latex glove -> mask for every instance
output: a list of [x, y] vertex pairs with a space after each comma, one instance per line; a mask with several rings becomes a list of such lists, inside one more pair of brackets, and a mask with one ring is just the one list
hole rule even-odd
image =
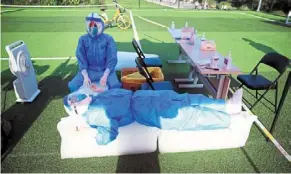
[[106, 86], [107, 82], [107, 76], [104, 76], [104, 74], [100, 80], [100, 85], [102, 86]]
[[108, 68], [107, 68], [104, 73], [100, 80], [100, 85], [102, 86], [106, 86], [107, 82], [107, 79], [109, 75], [110, 71]]
[[81, 72], [83, 76], [84, 79], [83, 84], [85, 87], [90, 87], [91, 83], [91, 81], [86, 70], [82, 70], [82, 72]]

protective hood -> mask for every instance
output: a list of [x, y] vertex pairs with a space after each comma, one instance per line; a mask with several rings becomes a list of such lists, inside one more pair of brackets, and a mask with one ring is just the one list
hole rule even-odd
[[97, 13], [90, 13], [86, 18], [86, 24], [87, 32], [93, 37], [97, 37], [101, 34], [103, 33], [104, 29], [104, 23], [101, 18]]

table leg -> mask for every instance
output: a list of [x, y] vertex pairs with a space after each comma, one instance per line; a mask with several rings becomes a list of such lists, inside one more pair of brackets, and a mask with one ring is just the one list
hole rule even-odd
[[186, 60], [182, 60], [184, 56], [183, 51], [182, 53], [181, 48], [179, 48], [179, 55], [178, 60], [167, 60], [167, 63], [187, 63], [187, 61]]
[[175, 78], [174, 81], [175, 83], [180, 82], [193, 82], [194, 81], [193, 76], [194, 72], [194, 68], [190, 65], [190, 72], [189, 70], [188, 78]]
[[230, 83], [230, 78], [225, 75], [221, 75], [221, 77], [220, 77], [218, 86], [216, 98], [219, 99], [226, 99], [227, 97], [228, 92]]
[[179, 84], [178, 87], [181, 88], [203, 88], [203, 84], [198, 84], [198, 80], [199, 80], [198, 76], [195, 71], [195, 69], [191, 64], [190, 67], [190, 71], [188, 77], [189, 78], [185, 78], [175, 79], [175, 82], [192, 82], [192, 84]]

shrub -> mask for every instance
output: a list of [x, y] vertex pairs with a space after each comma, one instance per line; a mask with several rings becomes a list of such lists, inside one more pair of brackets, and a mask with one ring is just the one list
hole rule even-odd
[[81, 0], [80, 3], [88, 5], [100, 5], [104, 4], [104, 0]]
[[61, 6], [62, 5], [77, 5], [81, 2], [78, 0], [62, 0]]
[[217, 1], [215, 0], [207, 0], [207, 2], [209, 6], [209, 8], [214, 9], [215, 9], [217, 5]]
[[69, 4], [67, 5], [78, 5], [80, 1], [78, 0], [68, 0], [68, 2]]
[[286, 17], [286, 15], [284, 11], [280, 10], [275, 10], [277, 11], [273, 11], [270, 13], [274, 15]]
[[41, 0], [40, 4], [41, 2], [41, 5], [57, 5], [57, 1], [55, 0]]
[[240, 6], [239, 9], [240, 10], [248, 11], [251, 10], [247, 4], [244, 4]]
[[[230, 3], [226, 1], [223, 1], [218, 4], [218, 9], [223, 9], [224, 7], [224, 10], [228, 10], [231, 8], [231, 4]], [[225, 9], [225, 8], [226, 8], [227, 9]]]
[[40, 1], [38, 0], [13, 0], [12, 3], [12, 4], [19, 5], [27, 5], [40, 4]]
[[100, 5], [105, 3], [105, 0], [3, 0], [4, 4], [24, 5], [81, 5], [79, 4], [86, 5]]

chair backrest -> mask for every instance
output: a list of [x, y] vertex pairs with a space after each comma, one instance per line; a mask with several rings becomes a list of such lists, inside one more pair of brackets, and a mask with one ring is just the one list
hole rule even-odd
[[139, 57], [138, 56], [135, 60], [138, 70], [141, 75], [145, 77], [147, 82], [152, 89], [153, 91], [154, 89], [154, 88], [152, 84], [154, 82], [149, 72], [148, 71], [146, 66], [143, 60], [144, 59], [142, 59]]
[[132, 44], [136, 52], [140, 58], [144, 59], [145, 57], [145, 56], [142, 51], [137, 42], [134, 38], [132, 41]]
[[271, 53], [267, 53], [260, 61], [260, 63], [262, 63], [274, 68], [275, 69], [281, 74], [285, 72], [285, 71], [289, 65], [289, 59], [286, 57], [278, 53], [272, 52]]

